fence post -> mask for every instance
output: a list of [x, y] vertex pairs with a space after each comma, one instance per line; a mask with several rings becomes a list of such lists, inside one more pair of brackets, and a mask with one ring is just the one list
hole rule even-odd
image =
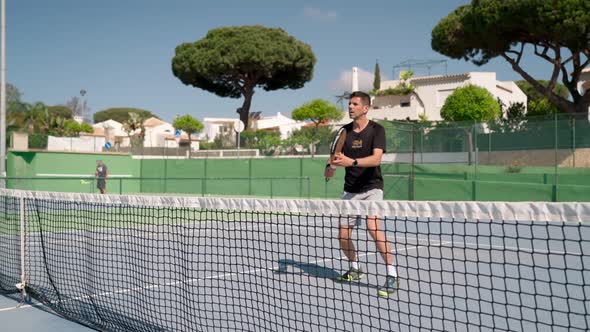
[[420, 127], [420, 158], [421, 164], [424, 164], [424, 129], [421, 125]]
[[474, 119], [474, 123], [472, 131], [473, 131], [474, 143], [474, 179], [477, 180], [478, 166], [479, 160], [479, 155], [478, 150], [479, 152], [477, 137], [478, 133], [476, 129], [477, 123]]
[[273, 198], [273, 178], [270, 178], [270, 198]]
[[248, 195], [252, 195], [252, 158], [249, 159], [248, 177]]
[[488, 165], [490, 165], [491, 159], [491, 154], [492, 148], [491, 150], [492, 142], [492, 132], [493, 131], [489, 130], [488, 139]]
[[299, 166], [300, 170], [299, 175], [299, 188], [300, 193], [299, 197], [302, 198], [303, 196], [303, 159], [301, 156], [299, 159], [300, 161]]
[[572, 148], [573, 152], [572, 161], [572, 167], [575, 168], [576, 148], [576, 138], [575, 133], [576, 135], [575, 128], [576, 125], [575, 120], [575, 116], [572, 116]]
[[206, 180], [208, 176], [207, 171], [208, 159], [207, 157], [204, 161], [204, 169], [202, 185], [202, 195], [205, 196], [206, 188]]
[[168, 177], [167, 170], [167, 163], [168, 159], [166, 157], [164, 160], [164, 193], [167, 193], [167, 181]]
[[415, 148], [414, 137], [414, 127], [412, 124], [411, 129], [411, 153], [410, 174], [410, 190], [409, 197], [410, 195], [410, 200], [414, 200], [414, 162], [415, 164], [414, 155]]
[[554, 190], [554, 202], [558, 202], [558, 138], [557, 117], [557, 113], [555, 113], [554, 116], [554, 150], [555, 166], [554, 175], [555, 179]]

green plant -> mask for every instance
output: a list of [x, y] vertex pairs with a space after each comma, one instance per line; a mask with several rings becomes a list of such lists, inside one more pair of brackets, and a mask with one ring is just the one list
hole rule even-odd
[[484, 88], [472, 84], [456, 89], [446, 100], [441, 110], [441, 117], [448, 121], [468, 121], [472, 120], [483, 121], [488, 121], [498, 119], [501, 114], [501, 110], [500, 106], [489, 91]]

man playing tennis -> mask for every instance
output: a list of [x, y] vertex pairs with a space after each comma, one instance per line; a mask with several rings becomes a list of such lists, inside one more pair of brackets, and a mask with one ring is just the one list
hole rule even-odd
[[95, 175], [97, 179], [97, 187], [100, 191], [101, 194], [106, 194], [106, 180], [108, 177], [108, 169], [106, 165], [101, 161], [103, 160], [97, 160], [97, 165], [95, 173]]
[[[340, 136], [335, 139], [345, 138], [343, 144], [334, 143], [335, 151], [329, 158], [325, 171], [325, 176], [327, 180], [334, 175], [336, 166], [345, 167], [345, 181], [342, 199], [347, 200], [383, 200], [383, 180], [380, 167], [382, 156], [385, 151], [385, 131], [383, 127], [367, 118], [370, 105], [370, 96], [363, 92], [357, 91], [350, 94], [349, 107], [349, 115], [353, 122], [343, 126], [344, 130], [339, 131], [339, 135], [343, 131], [345, 136]], [[380, 227], [379, 216], [367, 216], [367, 228], [387, 266], [387, 275], [385, 284], [377, 290], [380, 296], [388, 296], [396, 290], [398, 285], [397, 274], [394, 264], [394, 259], [384, 231]], [[361, 216], [354, 218], [344, 218], [339, 226], [339, 242], [344, 253], [350, 262], [350, 268], [345, 274], [338, 278], [341, 281], [349, 282], [361, 279], [364, 273], [360, 267], [358, 262], [355, 248], [351, 238], [353, 228], [360, 224]], [[343, 146], [339, 152], [337, 146]]]

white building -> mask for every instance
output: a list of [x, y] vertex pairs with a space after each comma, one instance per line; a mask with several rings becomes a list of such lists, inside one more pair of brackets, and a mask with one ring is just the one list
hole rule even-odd
[[104, 136], [106, 142], [110, 142], [113, 146], [117, 145], [119, 147], [126, 147], [130, 145], [129, 138], [127, 134], [123, 129], [123, 125], [119, 122], [111, 119], [105, 121], [93, 124], [92, 126], [94, 130], [93, 133], [94, 136]]
[[264, 117], [259, 118], [252, 121], [252, 129], [261, 130], [269, 130], [274, 129], [279, 130], [281, 139], [287, 139], [292, 132], [300, 129], [307, 124], [301, 121], [297, 121], [285, 116], [278, 112], [276, 116]]
[[578, 89], [581, 94], [588, 93], [590, 93], [590, 67], [583, 70], [582, 70], [578, 84]]
[[[399, 120], [408, 119], [415, 120], [419, 119], [419, 115], [424, 114], [428, 120], [441, 120], [440, 111], [445, 102], [447, 97], [453, 93], [455, 89], [471, 84], [485, 88], [496, 98], [500, 99], [506, 107], [513, 103], [522, 102], [526, 107], [527, 97], [513, 81], [497, 81], [495, 72], [470, 72], [464, 74], [417, 77], [410, 78], [408, 82], [414, 85], [415, 89], [413, 93], [406, 96], [391, 95], [375, 97], [372, 104], [372, 109], [368, 114], [369, 119], [378, 119]], [[381, 90], [399, 86], [400, 80], [381, 81]]]
[[[175, 135], [175, 129], [172, 124], [156, 118], [152, 117], [145, 120], [143, 123], [145, 130], [144, 143], [144, 147], [159, 147], [174, 148], [178, 147], [180, 142], [184, 142], [188, 143], [189, 138], [187, 132], [181, 131], [181, 136], [177, 139]], [[199, 149], [199, 143], [196, 136], [192, 134], [190, 145], [191, 143], [191, 150], [195, 151]]]
[[[276, 116], [264, 117], [260, 117], [256, 116], [251, 119], [251, 124], [250, 128], [254, 130], [279, 130], [282, 139], [286, 139], [292, 131], [297, 130], [306, 125], [306, 122], [297, 121], [285, 116], [278, 112]], [[234, 129], [237, 126], [239, 119], [225, 118], [204, 118], [203, 123], [205, 128], [203, 132], [199, 137], [211, 143], [219, 133], [224, 136], [228, 136], [234, 139], [236, 134]]]
[[[186, 132], [181, 131], [181, 135], [178, 139], [175, 135], [175, 130], [172, 124], [153, 117], [145, 120], [143, 124], [145, 129], [144, 143], [144, 147], [159, 147], [174, 148], [179, 146], [179, 142], [188, 142], [188, 136]], [[109, 141], [114, 148], [121, 147], [130, 147], [130, 139], [128, 133], [123, 130], [123, 124], [111, 119], [105, 121], [91, 125], [94, 129], [93, 135], [98, 137], [103, 136], [108, 143]], [[191, 141], [191, 150], [199, 150], [199, 144], [195, 135], [193, 135]], [[133, 134], [138, 134], [140, 130], [136, 130]]]
[[204, 140], [208, 142], [213, 142], [216, 137], [220, 134], [223, 136], [231, 136], [235, 141], [235, 133], [234, 128], [236, 128], [238, 123], [239, 119], [225, 118], [209, 118], [205, 117], [203, 121], [204, 128], [203, 132], [198, 135], [199, 139]]

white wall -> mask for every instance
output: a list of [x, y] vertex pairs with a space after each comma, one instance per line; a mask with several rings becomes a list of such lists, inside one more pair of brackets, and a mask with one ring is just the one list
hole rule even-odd
[[166, 123], [153, 127], [145, 127], [144, 147], [166, 147], [165, 138], [168, 135], [174, 135], [175, 131], [174, 127], [170, 123]]
[[236, 124], [239, 119], [222, 118], [204, 118], [203, 122], [204, 126], [204, 129], [202, 133], [198, 135], [199, 139], [207, 139], [208, 142], [213, 142], [216, 136], [221, 132], [225, 133], [229, 132], [234, 134], [231, 135], [235, 135], [233, 128], [235, 128]]
[[504, 104], [504, 109], [505, 109], [514, 103], [523, 103], [526, 109], [527, 103], [527, 96], [514, 82], [510, 81], [508, 82], [498, 82], [494, 96], [500, 98]]
[[105, 144], [105, 138], [103, 137], [90, 136], [74, 137], [60, 137], [48, 136], [47, 151], [76, 151], [80, 152], [84, 151], [89, 152], [100, 152]]
[[280, 133], [282, 139], [286, 139], [290, 134], [291, 132], [299, 129], [306, 124], [303, 122], [297, 121], [285, 116], [278, 112], [276, 116], [264, 117], [255, 121], [252, 125], [253, 129], [258, 129], [279, 128]]

